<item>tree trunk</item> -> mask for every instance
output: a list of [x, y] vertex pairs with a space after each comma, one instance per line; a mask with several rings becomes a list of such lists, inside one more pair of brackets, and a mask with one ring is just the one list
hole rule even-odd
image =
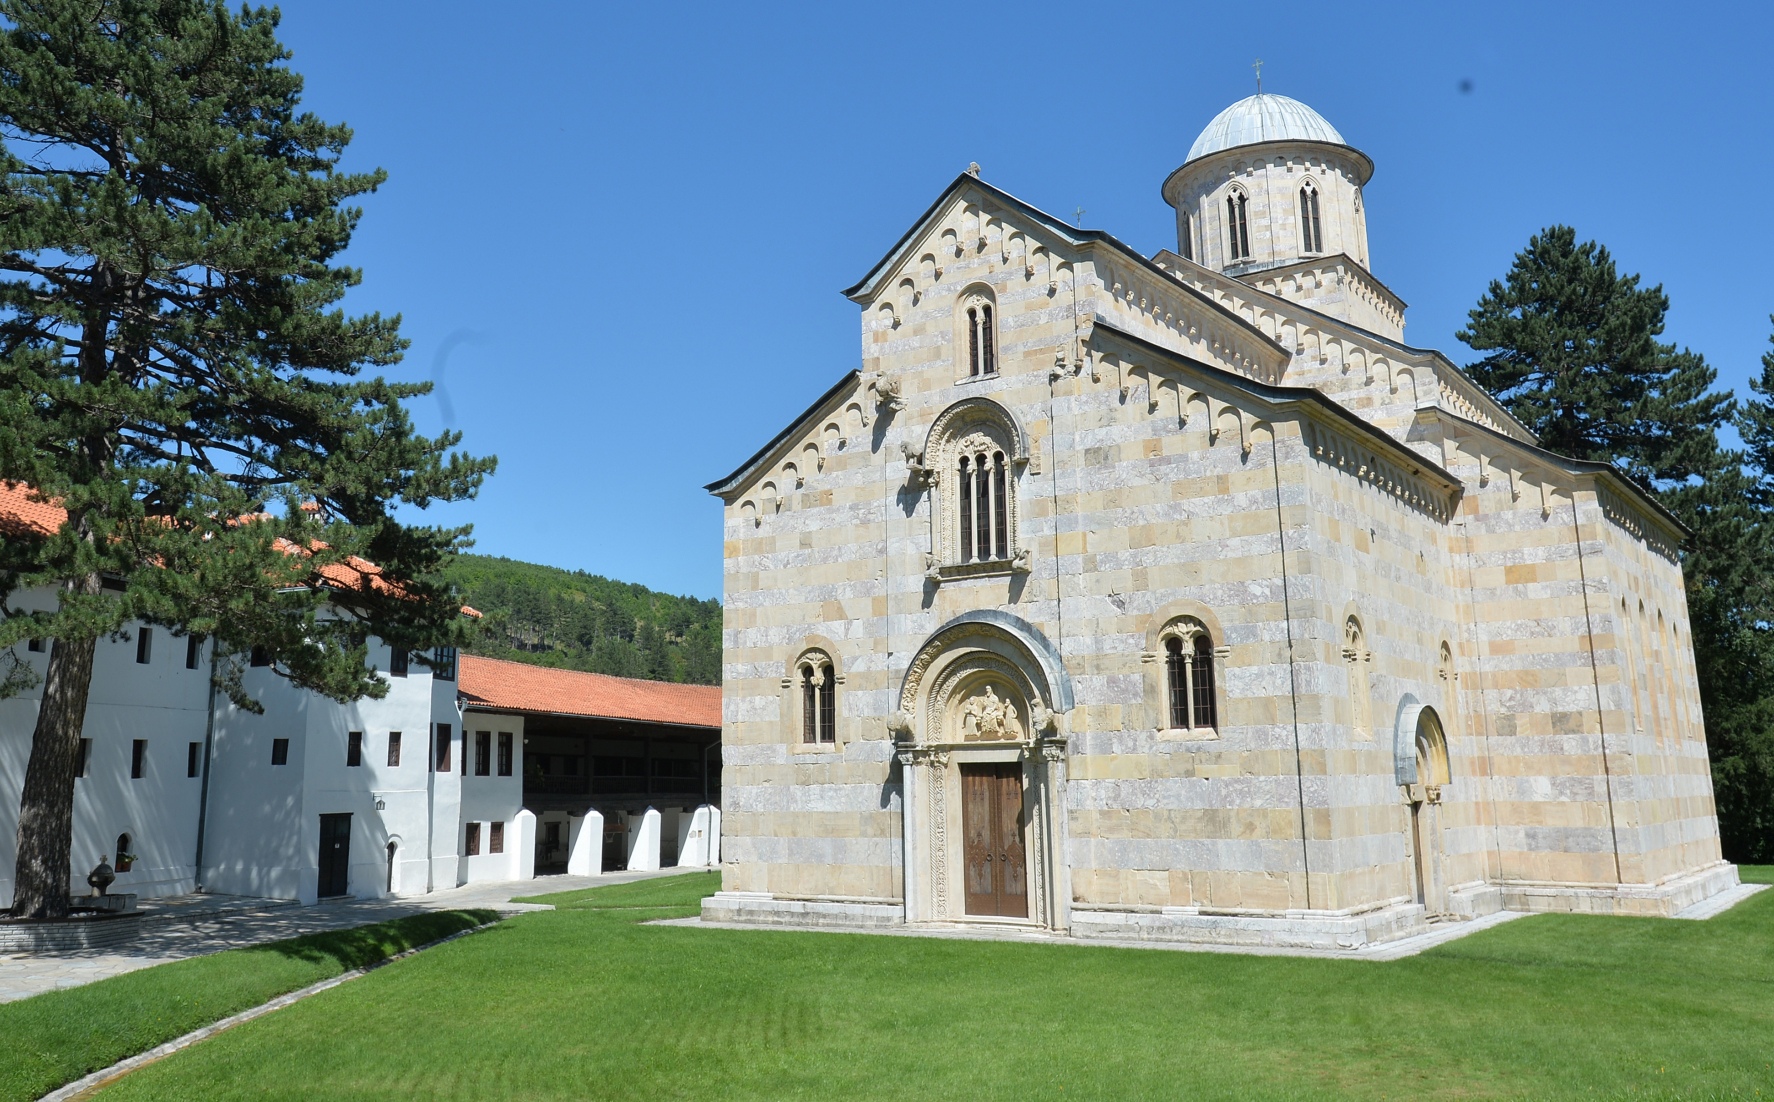
[[[64, 918], [69, 913], [71, 829], [75, 777], [96, 649], [96, 638], [67, 640], [57, 636], [53, 642], [20, 803], [13, 912], [17, 917]], [[65, 584], [68, 589], [95, 595], [101, 590], [98, 574]]]

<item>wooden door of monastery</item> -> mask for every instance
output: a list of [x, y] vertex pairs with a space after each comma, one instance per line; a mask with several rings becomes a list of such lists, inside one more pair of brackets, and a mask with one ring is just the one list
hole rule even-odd
[[963, 764], [959, 767], [962, 790], [966, 914], [977, 916], [1028, 917], [1027, 867], [1024, 834], [1022, 767], [1016, 762], [1001, 763]]

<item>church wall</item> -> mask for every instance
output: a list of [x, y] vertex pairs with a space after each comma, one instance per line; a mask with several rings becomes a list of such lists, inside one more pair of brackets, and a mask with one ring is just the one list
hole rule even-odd
[[1597, 654], [1610, 721], [1610, 757], [1622, 763], [1617, 790], [1623, 878], [1630, 883], [1660, 883], [1721, 859], [1686, 604], [1686, 595], [1673, 544], [1646, 521], [1639, 511], [1604, 489], [1583, 503], [1587, 537], [1598, 547]]
[[[1415, 897], [1408, 810], [1396, 781], [1397, 721], [1405, 697], [1435, 709], [1442, 719], [1454, 765], [1453, 783], [1443, 788], [1440, 843], [1444, 878], [1451, 885], [1484, 878], [1480, 785], [1469, 764], [1475, 756], [1462, 731], [1440, 645], [1457, 639], [1456, 606], [1449, 596], [1450, 547], [1442, 517], [1405, 504], [1347, 468], [1321, 460], [1307, 465], [1311, 502], [1301, 510], [1301, 533], [1312, 542], [1311, 573], [1297, 582], [1307, 596], [1295, 610], [1296, 624], [1305, 626], [1296, 650], [1301, 680], [1318, 690], [1308, 703], [1314, 722], [1302, 730], [1323, 789], [1322, 803], [1328, 813], [1325, 852], [1314, 864], [1327, 874], [1323, 905], [1336, 909]], [[1352, 647], [1347, 629], [1352, 618], [1361, 626], [1361, 645]]]
[[[1188, 292], [1103, 245], [1070, 246], [963, 194], [863, 304], [862, 371], [728, 495], [726, 533], [724, 890], [807, 900], [893, 903], [905, 898], [901, 773], [888, 727], [909, 662], [934, 631], [960, 614], [995, 608], [1027, 622], [1062, 654], [1076, 700], [1066, 719], [1065, 859], [1074, 914], [1178, 908], [1272, 915], [1288, 908], [1364, 912], [1416, 898], [1410, 802], [1436, 798], [1398, 783], [1398, 727], [1412, 702], [1436, 709], [1447, 737], [1451, 776], [1430, 813], [1441, 897], [1486, 883], [1614, 883], [1614, 835], [1584, 623], [1585, 568], [1571, 536], [1571, 492], [1462, 451], [1457, 426], [1417, 408], [1446, 394], [1428, 360], [1355, 335], [1312, 330], [1254, 294], [1228, 304], [1253, 330], [1204, 309]], [[976, 577], [945, 573], [933, 538], [928, 436], [941, 413], [968, 397], [988, 397], [1013, 415], [1030, 448], [1013, 473], [1017, 533], [1029, 570]], [[1156, 359], [1116, 330], [1234, 373], [1293, 386], [1309, 380], [1465, 484], [1455, 515], [1440, 477], [1392, 454], [1383, 477], [1354, 455], [1374, 442], [1292, 411], [1266, 422], [1263, 402], [1231, 380]], [[1167, 729], [1156, 630], [1183, 610], [1211, 622], [1221, 717], [1210, 739]], [[1702, 749], [1682, 777], [1644, 782], [1646, 867], [1690, 869], [1716, 851]], [[839, 671], [837, 743], [804, 745], [794, 662], [810, 646], [829, 652]], [[998, 374], [968, 378], [958, 303], [975, 292], [996, 309]], [[1358, 724], [1344, 630], [1353, 611], [1365, 630], [1366, 720]], [[1646, 577], [1680, 595], [1680, 573], [1650, 566]], [[1285, 539], [1294, 662], [1280, 576]]]

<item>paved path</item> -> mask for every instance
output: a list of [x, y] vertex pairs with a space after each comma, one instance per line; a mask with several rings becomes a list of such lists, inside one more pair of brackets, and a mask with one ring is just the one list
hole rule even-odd
[[478, 883], [425, 895], [377, 900], [349, 900], [301, 906], [285, 901], [210, 895], [190, 895], [143, 902], [144, 926], [137, 940], [128, 946], [51, 954], [0, 956], [0, 1003], [52, 990], [67, 988], [170, 961], [324, 931], [348, 928], [434, 910], [485, 908], [508, 914], [550, 909], [547, 905], [512, 903], [511, 898], [582, 889], [701, 870], [670, 868], [651, 872], [619, 872], [593, 876], [546, 876], [520, 881]]

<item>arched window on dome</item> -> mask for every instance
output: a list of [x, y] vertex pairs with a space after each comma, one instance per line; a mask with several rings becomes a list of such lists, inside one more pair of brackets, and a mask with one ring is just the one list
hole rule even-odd
[[1302, 251], [1308, 253], [1320, 253], [1324, 251], [1324, 243], [1320, 215], [1320, 203], [1318, 189], [1309, 181], [1300, 190], [1300, 216]]
[[1247, 215], [1248, 197], [1241, 191], [1236, 189], [1227, 195], [1227, 217], [1229, 252], [1229, 258], [1233, 263], [1251, 257], [1251, 251]]

